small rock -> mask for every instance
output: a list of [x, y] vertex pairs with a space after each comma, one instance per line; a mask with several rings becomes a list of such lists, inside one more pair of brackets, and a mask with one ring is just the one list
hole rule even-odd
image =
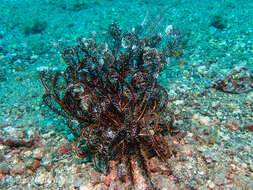
[[32, 155], [32, 151], [28, 150], [29, 151], [25, 151], [24, 154], [24, 158], [28, 158]]
[[206, 116], [204, 117], [205, 116], [200, 116], [199, 121], [200, 124], [202, 125], [209, 126], [211, 122], [211, 119], [210, 118]]
[[37, 60], [39, 56], [37, 55], [33, 55], [29, 58], [32, 60]]
[[195, 113], [192, 118], [193, 120], [197, 120], [199, 118], [199, 114], [197, 114]]
[[176, 108], [174, 111], [174, 115], [176, 116], [180, 114], [182, 112], [180, 110]]
[[197, 69], [197, 70], [200, 74], [205, 75], [207, 73], [206, 68], [207, 70], [206, 66], [199, 66]]
[[209, 182], [208, 187], [212, 189], [216, 188], [215, 187], [215, 186], [214, 182], [210, 181], [212, 182]]
[[43, 139], [47, 139], [51, 137], [56, 135], [54, 131], [51, 131], [47, 133], [41, 135]]
[[234, 103], [230, 103], [229, 106], [232, 110], [234, 110], [238, 109], [238, 105]]
[[1, 164], [0, 162], [0, 174], [4, 174], [5, 175], [10, 173], [10, 170], [6, 162], [2, 162]]
[[1, 152], [0, 150], [0, 163], [4, 161], [4, 156]]
[[178, 106], [179, 105], [183, 105], [184, 103], [184, 101], [182, 100], [177, 100], [173, 102], [175, 106], [176, 104]]
[[91, 189], [96, 190], [104, 190], [109, 188], [104, 184], [101, 183], [97, 185], [93, 188]]
[[216, 108], [220, 107], [220, 102], [218, 101], [213, 102], [211, 104], [212, 108]]
[[34, 150], [33, 153], [33, 158], [40, 160], [44, 157], [45, 153], [45, 152], [44, 148], [38, 148]]
[[40, 161], [38, 160], [34, 160], [31, 165], [32, 166], [30, 166], [33, 171], [40, 167]]
[[253, 91], [251, 92], [249, 92], [246, 98], [246, 99], [245, 103], [248, 104], [249, 104], [253, 103]]
[[210, 25], [218, 29], [222, 30], [226, 28], [226, 22], [224, 18], [223, 18], [219, 15], [215, 15], [209, 20], [211, 20]]
[[30, 170], [34, 171], [38, 168], [40, 167], [40, 161], [35, 159], [29, 159], [25, 164], [27, 168], [32, 169]]
[[234, 131], [238, 130], [239, 126], [239, 124], [237, 120], [231, 119], [230, 121], [229, 119], [226, 125], [226, 126], [230, 131]]
[[40, 173], [42, 174], [37, 175], [35, 179], [35, 183], [38, 184], [45, 184], [46, 182], [47, 177], [45, 173]]
[[218, 112], [217, 110], [216, 115], [218, 118], [222, 118], [223, 117], [223, 113], [219, 111]]
[[175, 120], [174, 123], [175, 127], [182, 126], [183, 126], [184, 122], [183, 120]]
[[224, 184], [224, 182], [226, 178], [226, 174], [222, 173], [219, 174], [218, 173], [214, 180], [215, 184], [220, 185]]
[[253, 131], [253, 122], [249, 123], [247, 123], [245, 124], [245, 128], [251, 131]]
[[82, 183], [83, 183], [83, 179], [78, 179], [74, 181], [74, 184], [75, 188], [79, 188]]
[[71, 143], [67, 141], [65, 142], [59, 147], [58, 152], [60, 154], [66, 154], [70, 153], [73, 149], [73, 147]]
[[50, 171], [54, 164], [53, 162], [50, 162], [46, 164], [45, 167], [47, 171]]
[[171, 35], [171, 34], [173, 31], [173, 25], [168, 25], [165, 30], [165, 34], [167, 35]]
[[18, 164], [14, 165], [13, 169], [11, 171], [11, 175], [20, 175], [25, 173], [26, 169], [26, 167], [24, 163], [20, 162]]
[[86, 183], [88, 184], [83, 184], [80, 186], [80, 190], [92, 190], [93, 189], [93, 185], [90, 183]]

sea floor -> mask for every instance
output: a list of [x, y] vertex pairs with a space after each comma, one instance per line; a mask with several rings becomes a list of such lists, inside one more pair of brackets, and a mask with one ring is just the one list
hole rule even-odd
[[[176, 119], [174, 124], [179, 126], [187, 135], [183, 138], [173, 139], [172, 144], [176, 153], [168, 160], [170, 167], [169, 174], [157, 172], [166, 167], [157, 158], [148, 159], [148, 164], [154, 184], [161, 189], [196, 189], [253, 190], [253, 51], [253, 2], [248, 0], [209, 1], [205, 0], [192, 1], [188, 0], [155, 1], [107, 0], [102, 1], [94, 0], [89, 1], [81, 0], [70, 1], [50, 0], [19, 1], [11, 0], [2, 0], [0, 7], [0, 88], [0, 189], [78, 189], [82, 190], [93, 189], [100, 190], [104, 189], [115, 190], [127, 189], [128, 182], [122, 183], [117, 177], [115, 169], [107, 176], [97, 172], [88, 160], [80, 160], [75, 156], [72, 143], [67, 140], [71, 138], [70, 132], [66, 126], [66, 122], [50, 111], [42, 102], [43, 87], [39, 79], [39, 72], [44, 69], [63, 70], [64, 66], [60, 53], [63, 47], [75, 44], [75, 40], [80, 36], [85, 36], [94, 31], [99, 34], [104, 35], [109, 24], [117, 22], [123, 30], [128, 30], [146, 20], [158, 20], [162, 26], [158, 30], [165, 29], [167, 25], [172, 25], [181, 30], [184, 43], [183, 54], [173, 59], [161, 75], [159, 81], [167, 90], [169, 99], [167, 111], [174, 114]], [[148, 189], [136, 163], [132, 163], [136, 168], [135, 185], [138, 190]], [[234, 80], [229, 87], [215, 88], [218, 79], [225, 80], [229, 78]], [[243, 83], [239, 88], [236, 80], [241, 77]]]

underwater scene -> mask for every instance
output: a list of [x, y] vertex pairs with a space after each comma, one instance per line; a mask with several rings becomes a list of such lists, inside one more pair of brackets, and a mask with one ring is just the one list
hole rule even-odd
[[25, 189], [108, 190], [253, 190], [253, 1], [249, 0], [67, 0], [1, 0], [0, 5], [0, 171], [0, 189]]

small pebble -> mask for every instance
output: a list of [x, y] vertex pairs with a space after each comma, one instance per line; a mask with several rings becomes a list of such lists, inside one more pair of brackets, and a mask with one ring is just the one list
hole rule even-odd
[[44, 157], [45, 153], [45, 152], [44, 148], [38, 148], [34, 150], [33, 153], [33, 158], [40, 160]]
[[253, 122], [249, 123], [247, 123], [245, 124], [245, 128], [251, 131], [253, 131]]
[[197, 70], [200, 74], [204, 75], [208, 72], [205, 70], [207, 70], [206, 66], [199, 66], [197, 69]]
[[24, 174], [25, 170], [26, 172], [26, 167], [24, 163], [20, 162], [19, 163], [14, 165], [13, 169], [11, 171], [11, 175], [19, 175]]
[[83, 179], [78, 179], [74, 181], [74, 184], [75, 188], [79, 188], [82, 183], [83, 183]]
[[215, 184], [213, 182], [209, 182], [208, 187], [212, 189], [216, 188], [215, 187]]
[[204, 116], [200, 116], [199, 121], [200, 124], [202, 125], [209, 126], [210, 122], [211, 124], [211, 119], [208, 117], [206, 116], [202, 117]]
[[83, 184], [80, 186], [80, 190], [92, 190], [93, 188], [92, 187], [93, 185], [89, 183], [85, 183], [87, 184]]
[[41, 184], [45, 184], [46, 180], [47, 177], [45, 173], [41, 173], [37, 175], [35, 179], [35, 183], [38, 184], [43, 185]]
[[31, 159], [25, 164], [27, 164], [27, 168], [32, 169], [30, 170], [34, 171], [38, 168], [40, 167], [40, 161], [35, 159]]
[[29, 58], [32, 60], [34, 60], [38, 59], [39, 56], [37, 55], [33, 55]]
[[10, 168], [9, 168], [7, 163], [6, 162], [2, 162], [1, 164], [0, 162], [0, 174], [4, 174], [5, 175], [10, 173]]
[[248, 104], [252, 104], [253, 102], [253, 91], [251, 92], [249, 92], [246, 98], [246, 99], [245, 103]]
[[231, 119], [230, 121], [229, 119], [226, 125], [226, 126], [230, 131], [234, 131], [238, 130], [239, 126], [239, 124], [237, 120]]
[[184, 101], [182, 100], [177, 100], [173, 102], [175, 106], [176, 105], [183, 105], [184, 103]]

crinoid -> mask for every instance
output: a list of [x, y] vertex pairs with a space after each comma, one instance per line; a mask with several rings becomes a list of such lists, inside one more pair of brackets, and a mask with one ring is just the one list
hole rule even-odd
[[44, 103], [55, 112], [70, 121], [68, 125], [76, 139], [75, 144], [75, 152], [78, 157], [83, 158], [92, 155], [93, 157], [94, 166], [106, 174], [109, 172], [108, 165], [109, 161], [114, 161], [118, 164], [119, 177], [122, 181], [129, 179], [134, 186], [134, 179], [132, 163], [133, 159], [137, 161], [150, 189], [155, 189], [146, 161], [148, 155], [158, 156], [165, 163], [170, 154], [170, 148], [165, 140], [165, 136], [171, 132], [171, 122], [161, 117], [166, 108], [168, 100], [167, 92], [164, 87], [160, 86], [157, 82], [158, 77], [161, 70], [166, 65], [170, 50], [166, 47], [166, 40], [160, 35], [156, 35], [149, 39], [145, 38], [139, 38], [135, 32], [127, 32], [123, 34], [116, 24], [111, 24], [108, 30], [108, 33], [110, 38], [109, 42], [98, 43], [94, 38], [79, 38], [76, 47], [66, 47], [62, 53], [62, 58], [68, 65], [65, 71], [53, 73], [45, 72], [41, 72], [41, 80], [45, 88], [45, 93], [43, 96]]

